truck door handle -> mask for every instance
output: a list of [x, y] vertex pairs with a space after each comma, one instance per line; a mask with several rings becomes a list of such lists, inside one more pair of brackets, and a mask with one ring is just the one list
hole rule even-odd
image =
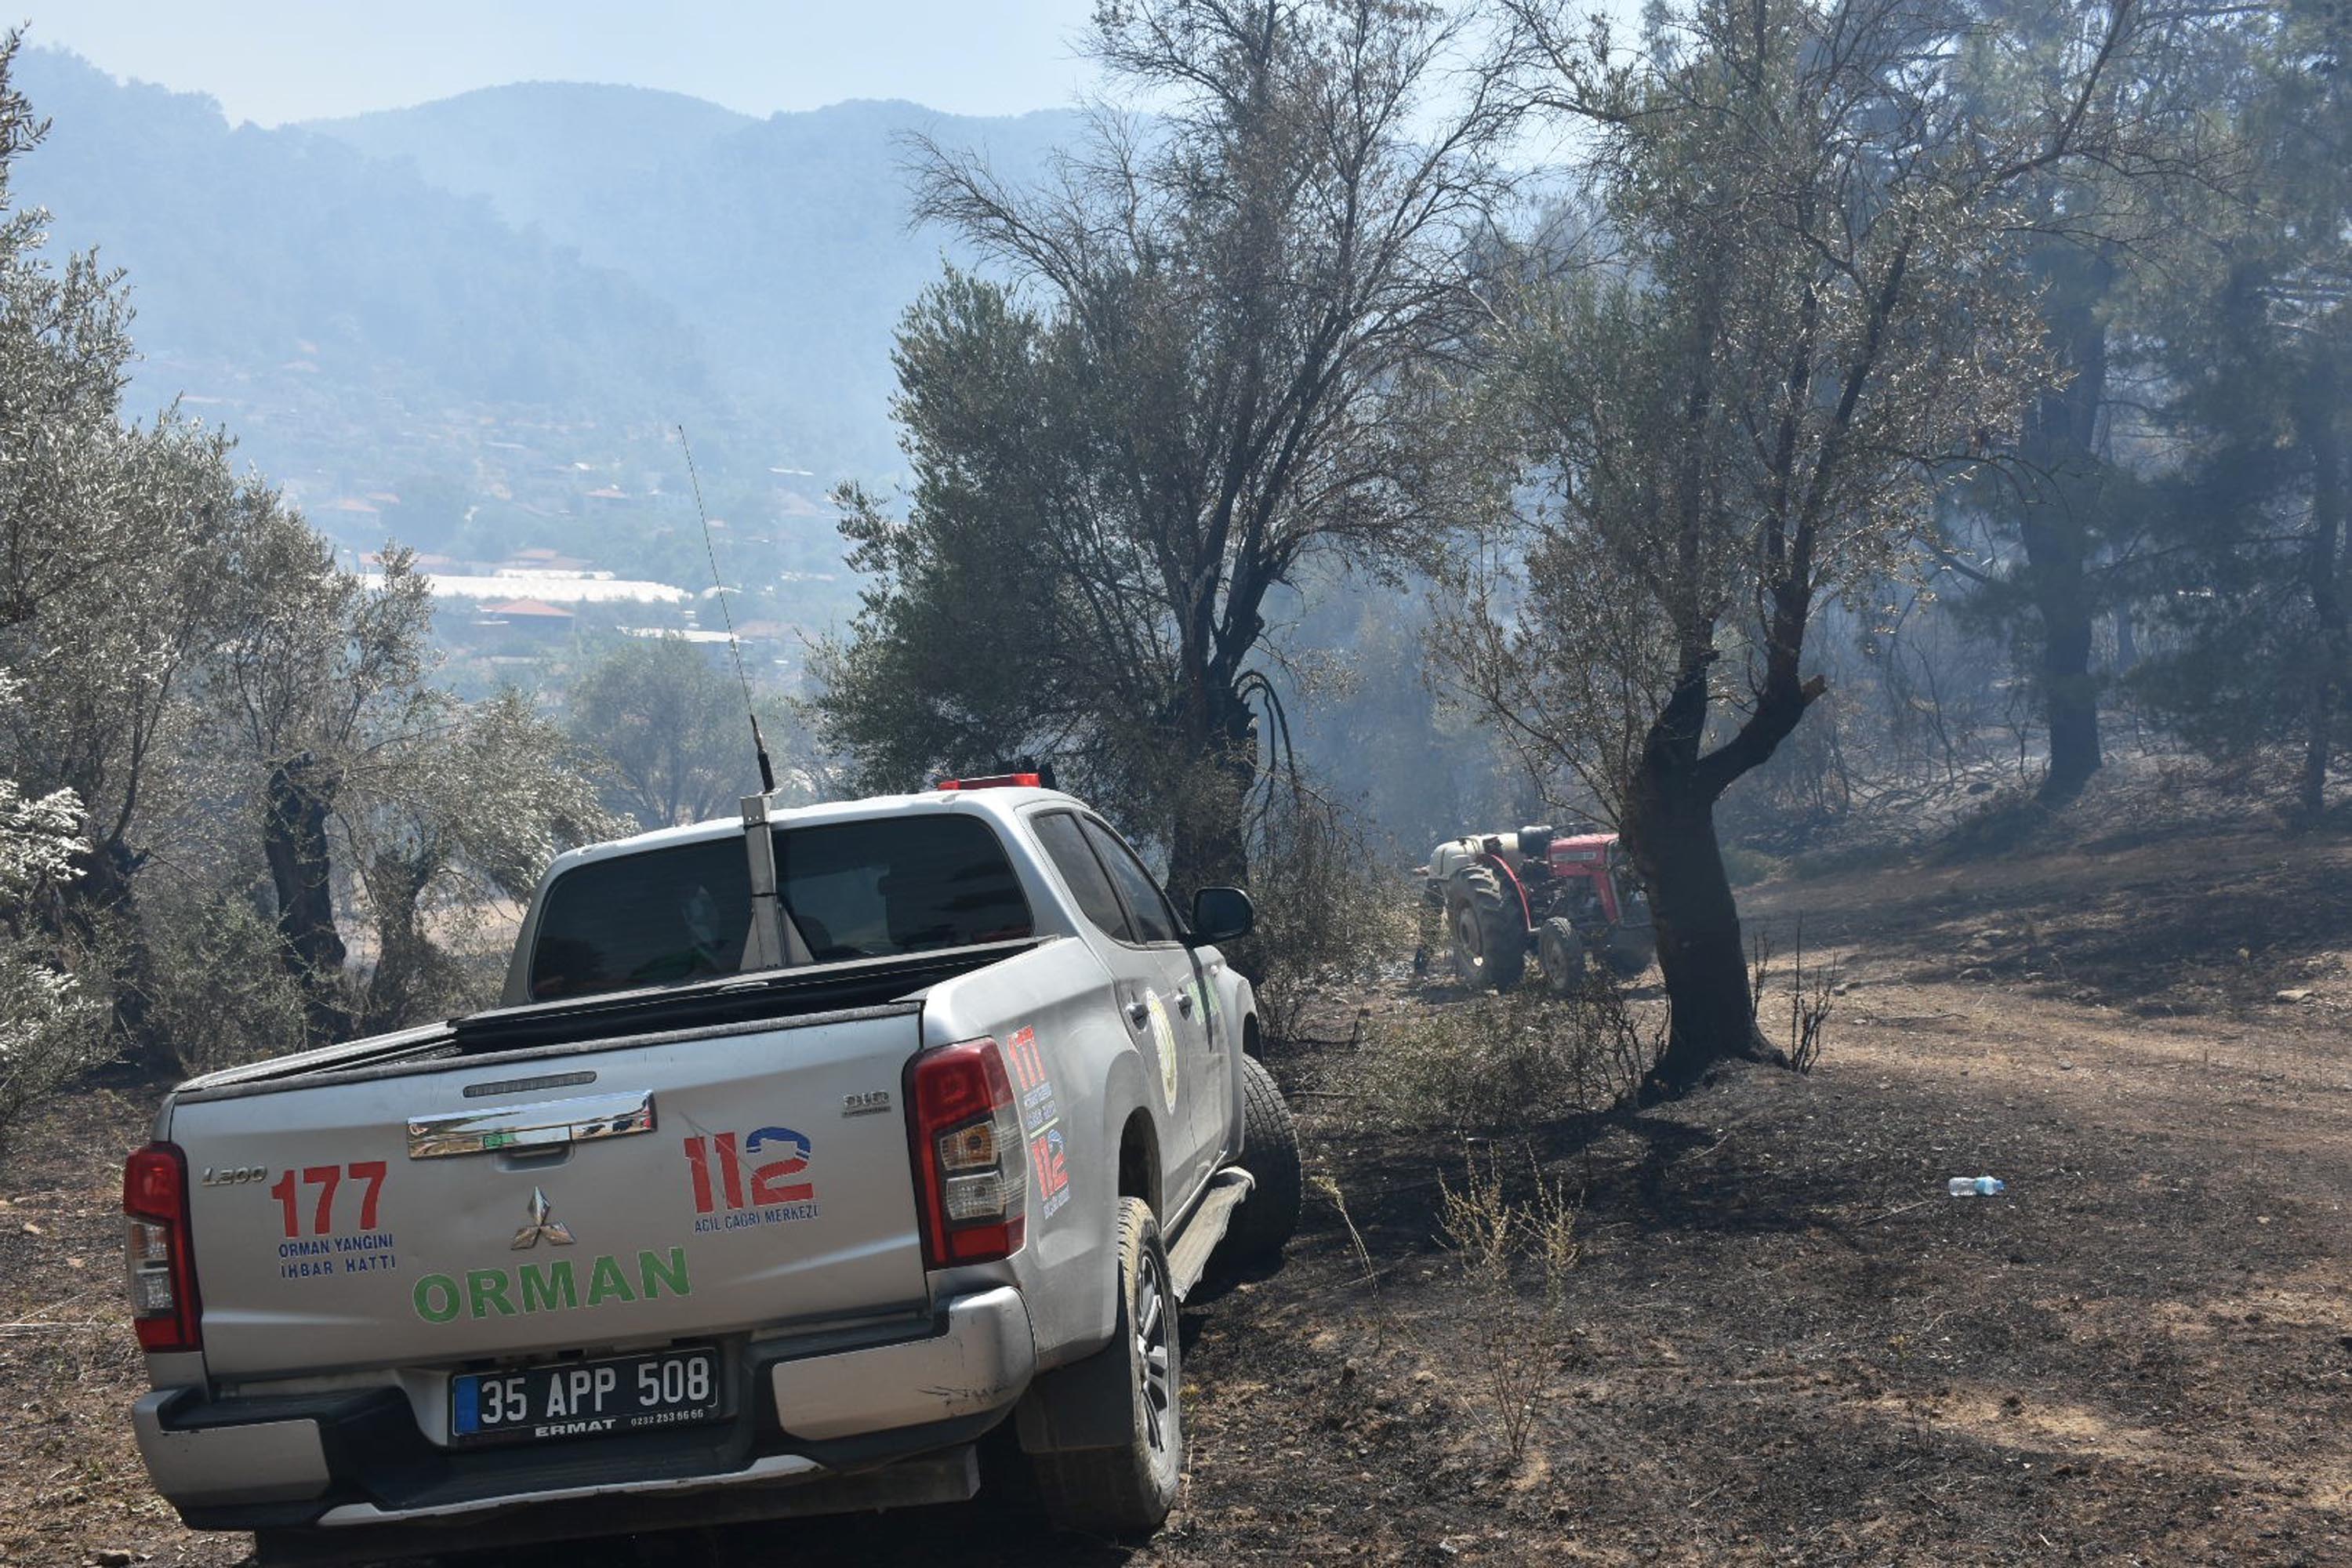
[[1190, 1017], [1194, 1008], [1191, 994], [1187, 992], [1179, 992], [1177, 998], [1177, 1003], [1180, 1012]]
[[1147, 1004], [1138, 1001], [1129, 1004], [1127, 1010], [1132, 1025], [1139, 1029], [1148, 1027], [1150, 1021], [1150, 1010]]
[[514, 1149], [547, 1148], [653, 1131], [656, 1126], [653, 1093], [646, 1091], [586, 1097], [448, 1115], [410, 1118], [407, 1124], [408, 1155], [413, 1160], [435, 1159]]

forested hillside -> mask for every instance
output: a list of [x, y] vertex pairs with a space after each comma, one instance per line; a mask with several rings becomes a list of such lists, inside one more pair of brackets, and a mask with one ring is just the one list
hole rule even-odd
[[[425, 550], [494, 560], [520, 548], [551, 549], [627, 576], [683, 576], [696, 563], [672, 426], [692, 428], [714, 510], [738, 524], [784, 521], [743, 574], [837, 564], [823, 492], [843, 478], [887, 479], [899, 465], [887, 415], [890, 335], [899, 313], [939, 265], [942, 242], [909, 228], [898, 137], [912, 127], [958, 145], [984, 145], [1014, 174], [1033, 173], [1067, 117], [962, 121], [905, 104], [852, 104], [759, 122], [693, 99], [629, 89], [528, 83], [314, 128], [231, 126], [212, 99], [115, 79], [71, 55], [32, 49], [18, 65], [24, 90], [55, 130], [20, 169], [23, 199], [49, 210], [56, 249], [96, 247], [131, 278], [141, 350], [133, 406], [185, 396], [191, 411], [237, 433], [242, 456], [284, 481], [320, 525], [355, 550], [394, 534]], [[806, 618], [822, 621], [846, 601], [846, 585], [814, 585]]]
[[501, 217], [576, 250], [584, 262], [621, 273], [673, 307], [694, 332], [730, 392], [788, 415], [796, 428], [816, 432], [845, 471], [890, 471], [898, 462], [887, 422], [890, 335], [898, 314], [937, 271], [941, 251], [961, 248], [947, 236], [913, 227], [904, 172], [909, 133], [981, 151], [1010, 175], [1027, 178], [1077, 133], [1076, 116], [1057, 110], [998, 120], [944, 116], [908, 102], [851, 102], [755, 121], [677, 95], [584, 84], [518, 84], [410, 109], [318, 124], [310, 129], [380, 158], [406, 161], [434, 186], [486, 196]]
[[[484, 196], [509, 223], [568, 238], [614, 227], [610, 205], [616, 184], [640, 181], [698, 155], [714, 142], [756, 123], [753, 118], [687, 95], [631, 87], [569, 82], [525, 82], [481, 89], [413, 107], [310, 122], [306, 128], [375, 158], [409, 162], [426, 183], [461, 195]], [[604, 261], [593, 245], [583, 245], [583, 255]]]

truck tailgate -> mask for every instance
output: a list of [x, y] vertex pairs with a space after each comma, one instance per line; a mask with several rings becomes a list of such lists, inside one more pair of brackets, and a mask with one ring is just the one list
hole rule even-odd
[[214, 1376], [239, 1380], [585, 1348], [920, 1306], [927, 1289], [898, 1087], [903, 1065], [919, 1046], [919, 1009], [908, 1005], [532, 1056], [457, 1060], [433, 1068], [190, 1095], [176, 1106], [169, 1133], [186, 1153], [205, 1352]]

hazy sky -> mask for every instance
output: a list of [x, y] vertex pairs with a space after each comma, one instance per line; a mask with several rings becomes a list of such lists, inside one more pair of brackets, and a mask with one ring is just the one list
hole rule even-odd
[[414, 104], [480, 87], [536, 79], [615, 82], [679, 90], [760, 116], [859, 98], [901, 98], [951, 112], [1004, 114], [1067, 103], [1092, 75], [1071, 47], [1092, 9], [1088, 0], [19, 0], [10, 16], [30, 16], [29, 43], [67, 47], [109, 72], [216, 97], [229, 118], [268, 124]]

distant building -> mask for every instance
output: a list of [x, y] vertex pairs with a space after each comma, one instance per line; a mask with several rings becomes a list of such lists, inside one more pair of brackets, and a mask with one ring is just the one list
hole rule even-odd
[[[717, 629], [645, 626], [617, 628], [625, 636], [650, 640], [674, 639], [697, 647], [712, 668], [724, 671], [732, 668], [734, 655], [732, 644], [739, 639], [731, 639], [727, 632]], [[742, 647], [748, 649], [752, 646], [749, 639], [740, 639]]]
[[493, 638], [509, 646], [542, 644], [569, 637], [576, 617], [572, 612], [537, 599], [519, 599], [484, 605], [478, 626], [506, 628], [505, 634]]
[[[692, 595], [676, 585], [642, 580], [618, 579], [609, 573], [556, 569], [534, 564], [529, 567], [501, 568], [493, 574], [451, 574], [436, 571], [428, 574], [429, 591], [435, 597], [509, 602], [520, 596], [545, 605], [626, 602], [685, 604]], [[374, 574], [362, 573], [362, 580], [373, 585], [381, 580]]]

